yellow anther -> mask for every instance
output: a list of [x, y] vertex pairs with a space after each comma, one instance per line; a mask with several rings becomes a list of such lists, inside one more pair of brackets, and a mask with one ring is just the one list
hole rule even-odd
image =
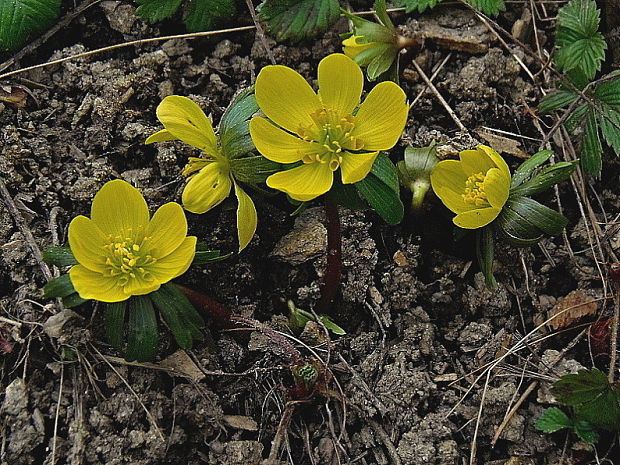
[[487, 195], [484, 190], [484, 183], [486, 176], [481, 172], [469, 176], [465, 184], [465, 191], [462, 197], [465, 202], [479, 207], [489, 205]]

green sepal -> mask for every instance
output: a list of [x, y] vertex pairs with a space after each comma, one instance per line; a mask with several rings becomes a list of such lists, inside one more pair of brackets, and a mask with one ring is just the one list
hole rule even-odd
[[78, 264], [78, 263], [71, 251], [69, 247], [51, 247], [44, 251], [42, 255], [44, 262], [50, 265], [59, 266], [59, 267], [70, 266]]
[[359, 43], [368, 43], [372, 42], [389, 43], [395, 43], [396, 39], [394, 29], [388, 26], [364, 19], [359, 16], [352, 14], [346, 10], [341, 9], [342, 14], [346, 16], [353, 24], [353, 35], [362, 36], [362, 38]]
[[380, 153], [373, 166], [371, 173], [363, 180], [355, 184], [358, 192], [362, 198], [366, 200], [374, 211], [381, 216], [383, 220], [390, 224], [397, 224], [402, 221], [404, 214], [404, 207], [400, 199], [398, 175], [395, 167], [385, 154]]
[[415, 212], [420, 209], [423, 203], [426, 194], [431, 186], [430, 176], [433, 169], [439, 160], [436, 154], [436, 143], [434, 142], [428, 146], [419, 148], [407, 147], [404, 153], [404, 159], [400, 161], [396, 164], [401, 185], [412, 192], [412, 208]]
[[234, 176], [238, 181], [249, 184], [257, 184], [264, 183], [267, 178], [272, 174], [282, 169], [281, 165], [277, 163], [260, 156], [251, 156], [249, 157], [239, 158], [231, 160], [230, 163], [231, 170]]
[[193, 340], [203, 340], [204, 338], [200, 329], [204, 324], [204, 322], [193, 306], [182, 292], [172, 283], [166, 283], [160, 287], [160, 289], [150, 294], [151, 299], [164, 318], [170, 329], [178, 345], [183, 349], [190, 349], [193, 344]]
[[535, 170], [553, 156], [553, 151], [549, 150], [543, 150], [533, 155], [521, 164], [516, 170], [512, 177], [511, 190], [519, 186], [524, 182], [530, 179]]
[[88, 301], [90, 299], [85, 299], [81, 297], [76, 293], [74, 293], [67, 296], [63, 297], [62, 298], [63, 305], [68, 308], [73, 308], [78, 306]]
[[494, 252], [494, 240], [492, 227], [484, 227], [476, 231], [477, 253], [478, 262], [481, 270], [485, 278], [485, 283], [488, 289], [495, 289], [499, 286], [493, 274]]
[[545, 168], [528, 181], [524, 182], [516, 187], [511, 188], [510, 197], [514, 198], [522, 196], [531, 196], [545, 191], [557, 184], [568, 179], [575, 170], [579, 162], [578, 160], [568, 162], [559, 162]]
[[109, 303], [105, 304], [104, 315], [104, 323], [108, 340], [111, 346], [118, 350], [122, 349], [125, 324], [125, 318], [127, 306], [127, 301], [123, 301], [121, 302]]
[[127, 324], [127, 335], [128, 342], [125, 357], [127, 361], [147, 362], [153, 360], [159, 340], [158, 327], [155, 313], [152, 302], [149, 296], [134, 296], [127, 300], [128, 323]]
[[76, 292], [70, 278], [69, 274], [64, 274], [60, 276], [51, 280], [44, 286], [43, 291], [43, 298], [49, 299], [50, 298], [65, 297], [70, 295]]

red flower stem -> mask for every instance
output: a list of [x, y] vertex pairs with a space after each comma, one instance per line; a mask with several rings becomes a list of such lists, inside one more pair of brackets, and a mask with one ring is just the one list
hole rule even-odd
[[342, 242], [340, 218], [337, 205], [333, 201], [326, 197], [324, 205], [325, 207], [327, 236], [327, 265], [321, 290], [321, 297], [315, 309], [317, 314], [331, 314], [331, 304], [339, 288], [342, 270]]
[[233, 314], [229, 309], [219, 302], [207, 295], [202, 293], [178, 284], [176, 285], [183, 293], [197, 310], [209, 316], [221, 327], [228, 329], [237, 327], [237, 325], [232, 319]]

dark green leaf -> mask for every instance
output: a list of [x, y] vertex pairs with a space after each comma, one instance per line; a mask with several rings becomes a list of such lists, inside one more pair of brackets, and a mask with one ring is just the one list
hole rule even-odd
[[[183, 319], [191, 323], [196, 327], [201, 329], [204, 325], [204, 320], [198, 313], [194, 307], [189, 301], [184, 293], [173, 283], [167, 283], [161, 287], [162, 289], [169, 294], [170, 298], [171, 298], [183, 303], [179, 306]], [[199, 340], [203, 339], [202, 332]], [[199, 338], [193, 337], [197, 339]]]
[[182, 0], [136, 0], [136, 2], [141, 5], [136, 10], [136, 15], [145, 20], [151, 23], [157, 22], [172, 16], [178, 9], [181, 4]]
[[290, 39], [294, 41], [298, 41], [306, 38], [315, 37], [322, 33], [339, 18], [340, 9], [339, 0], [264, 0], [259, 7], [259, 18], [266, 23], [267, 31], [279, 41]]
[[399, 193], [394, 191], [392, 187], [386, 184], [373, 173], [371, 173], [363, 180], [355, 184], [360, 196], [368, 202], [373, 210], [377, 212], [387, 224], [397, 224], [401, 222], [404, 215], [404, 207], [400, 199]]
[[398, 173], [395, 166], [384, 152], [379, 154], [374, 163], [371, 172], [396, 192], [399, 192], [399, 184]]
[[592, 401], [610, 389], [610, 385], [605, 374], [596, 368], [588, 370], [582, 370], [575, 374], [570, 374], [562, 376], [559, 380], [554, 383], [551, 392], [559, 402], [567, 405], [574, 406]]
[[546, 433], [552, 433], [567, 428], [573, 428], [573, 421], [559, 408], [554, 407], [546, 409], [536, 421], [535, 426], [537, 429]]
[[546, 95], [541, 101], [538, 107], [539, 112], [545, 114], [559, 109], [569, 105], [577, 99], [578, 95], [573, 92], [565, 90], [556, 90]]
[[365, 210], [369, 208], [368, 204], [361, 198], [354, 184], [343, 184], [336, 178], [332, 187], [326, 195], [339, 205], [343, 206], [352, 210]]
[[239, 158], [231, 160], [230, 165], [235, 178], [241, 182], [252, 184], [258, 184], [264, 182], [268, 176], [282, 169], [280, 165], [261, 156], [252, 156], [250, 157]]
[[587, 421], [583, 420], [576, 420], [573, 428], [577, 436], [583, 441], [587, 443], [594, 444], [598, 442], [599, 436], [595, 430], [592, 424]]
[[566, 120], [564, 124], [566, 128], [570, 133], [574, 132], [577, 127], [582, 123], [589, 109], [589, 105], [584, 103], [577, 106], [572, 113]]
[[618, 392], [613, 389], [609, 386], [604, 392], [587, 402], [575, 407], [575, 416], [577, 420], [584, 420], [599, 428], [611, 431], [617, 431], [620, 427], [620, 407], [619, 403]]
[[599, 126], [607, 144], [613, 148], [616, 154], [620, 154], [620, 112], [606, 106], [597, 113], [597, 115]]
[[213, 29], [215, 25], [225, 20], [233, 19], [236, 13], [235, 0], [189, 0], [185, 10], [183, 20], [189, 32], [194, 32], [207, 31]]
[[127, 302], [128, 321], [127, 326], [128, 341], [125, 358], [128, 361], [148, 362], [153, 360], [159, 339], [157, 322], [151, 299], [147, 296], [133, 296], [125, 302]]
[[553, 235], [561, 233], [568, 223], [568, 219], [558, 212], [547, 207], [528, 197], [520, 197], [513, 199], [509, 199], [504, 208], [508, 209], [519, 217], [519, 220], [525, 224], [529, 224], [546, 234]]
[[469, 3], [475, 8], [479, 10], [488, 15], [494, 16], [498, 14], [505, 9], [504, 0], [465, 0]]
[[224, 260], [228, 258], [232, 255], [231, 253], [225, 254], [221, 254], [219, 250], [213, 250], [215, 251], [207, 250], [196, 251], [192, 265], [199, 265], [204, 264], [211, 263]]
[[477, 257], [479, 265], [484, 276], [486, 286], [490, 289], [495, 289], [499, 286], [493, 274], [494, 252], [494, 240], [492, 227], [485, 227], [476, 231], [477, 247]]
[[585, 172], [592, 176], [599, 177], [602, 167], [602, 146], [599, 135], [594, 110], [591, 109], [586, 116], [586, 123], [582, 147], [582, 158], [581, 165]]
[[608, 78], [611, 76], [615, 76], [615, 78], [610, 80], [604, 81], [597, 85], [594, 92], [594, 96], [599, 100], [608, 105], [620, 107], [620, 71], [615, 71], [604, 77], [604, 78]]
[[531, 179], [511, 189], [510, 194], [511, 198], [523, 196], [531, 196], [546, 191], [554, 185], [564, 181], [569, 178], [576, 168], [578, 161], [572, 162], [559, 162], [545, 168]]
[[496, 229], [506, 242], [516, 247], [529, 247], [536, 244], [544, 237], [544, 233], [537, 228], [528, 221], [523, 221], [522, 217], [511, 210], [507, 203], [504, 207], [497, 220], [493, 223]]
[[553, 156], [553, 151], [549, 150], [542, 150], [529, 158], [520, 165], [515, 172], [512, 178], [511, 188], [516, 188], [524, 182], [530, 179], [534, 171]]
[[173, 297], [165, 289], [161, 288], [149, 295], [154, 305], [160, 312], [170, 329], [178, 345], [183, 349], [190, 349], [192, 346], [192, 333], [190, 328], [191, 322], [185, 322], [181, 316], [187, 309], [181, 309], [180, 306], [187, 304], [195, 311], [187, 299], [184, 301], [179, 301]]
[[71, 281], [69, 274], [65, 274], [53, 279], [46, 284], [43, 289], [43, 298], [50, 299], [48, 298], [66, 297], [76, 292]]
[[52, 24], [59, 14], [61, 0], [0, 0], [0, 50], [13, 50], [20, 46], [34, 33], [44, 29]]
[[66, 296], [62, 298], [63, 305], [68, 308], [73, 308], [78, 306], [88, 301], [89, 300], [81, 298], [78, 293], [74, 293]]
[[78, 263], [71, 251], [69, 247], [51, 247], [43, 252], [43, 259], [47, 264], [61, 267], [75, 265]]
[[118, 350], [122, 348], [125, 323], [125, 317], [127, 305], [127, 301], [122, 301], [124, 302], [110, 303], [105, 304], [104, 315], [104, 323], [108, 340], [111, 346]]
[[398, 56], [398, 51], [393, 44], [388, 44], [380, 46], [374, 47], [382, 51], [367, 65], [367, 76], [369, 81], [374, 81], [389, 70]]

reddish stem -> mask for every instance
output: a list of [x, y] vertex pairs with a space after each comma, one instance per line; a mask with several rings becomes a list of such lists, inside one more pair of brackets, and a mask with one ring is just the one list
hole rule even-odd
[[237, 327], [237, 326], [232, 320], [233, 313], [222, 304], [205, 294], [177, 284], [176, 285], [183, 293], [197, 310], [209, 316], [220, 326], [227, 329]]
[[325, 197], [325, 206], [327, 237], [327, 265], [321, 290], [321, 297], [315, 309], [317, 314], [331, 314], [331, 304], [338, 290], [341, 281], [342, 265], [342, 243], [340, 219], [337, 205], [331, 200]]

